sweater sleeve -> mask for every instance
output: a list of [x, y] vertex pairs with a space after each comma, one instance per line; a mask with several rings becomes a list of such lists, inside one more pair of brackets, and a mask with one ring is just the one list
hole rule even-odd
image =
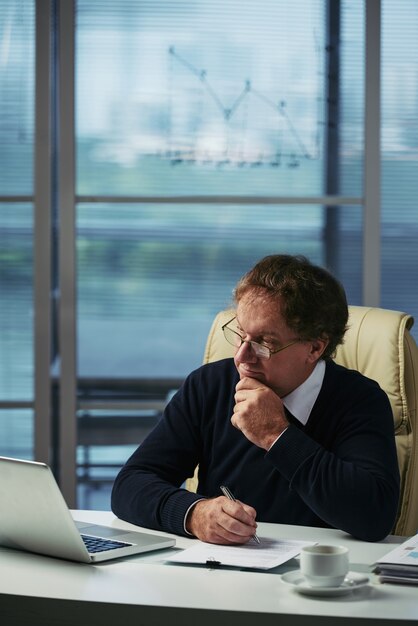
[[[315, 428], [305, 430], [291, 424], [268, 452], [266, 458], [287, 480], [290, 486], [316, 515], [332, 527], [339, 528], [362, 540], [379, 541], [391, 532], [396, 518], [399, 494], [399, 474], [393, 428], [392, 412], [387, 396], [374, 382], [361, 397], [350, 399], [339, 394], [340, 406], [335, 407], [335, 413], [322, 407], [327, 414], [328, 425], [322, 426], [322, 430], [327, 429], [328, 433], [315, 439]], [[333, 422], [339, 423], [337, 428]]]
[[199, 418], [200, 414], [199, 369], [187, 379], [168, 405], [161, 420], [128, 460], [117, 476], [112, 489], [111, 502], [112, 511], [121, 519], [142, 526], [174, 533], [180, 535], [185, 535], [184, 520], [187, 511], [193, 503], [203, 497], [185, 490], [182, 486], [185, 480], [192, 475], [197, 464], [201, 447], [200, 440]]

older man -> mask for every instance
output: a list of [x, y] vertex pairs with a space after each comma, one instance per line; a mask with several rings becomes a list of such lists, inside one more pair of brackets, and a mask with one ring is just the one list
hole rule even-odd
[[[256, 533], [257, 521], [340, 528], [360, 539], [374, 541], [384, 538], [392, 529], [396, 516], [399, 493], [399, 478], [391, 408], [387, 397], [376, 382], [334, 363], [331, 357], [343, 339], [349, 317], [344, 289], [331, 274], [300, 256], [272, 255], [263, 259], [239, 281], [235, 291], [236, 314], [223, 328], [225, 339], [235, 346], [235, 357], [206, 365], [191, 373], [167, 407], [159, 424], [130, 458], [117, 476], [112, 493], [112, 509], [117, 516], [135, 524], [184, 535], [190, 534], [204, 541], [227, 544], [245, 543]], [[199, 465], [199, 483], [197, 493], [188, 492], [181, 486]], [[236, 497], [233, 501], [221, 494], [220, 485], [227, 485]]]

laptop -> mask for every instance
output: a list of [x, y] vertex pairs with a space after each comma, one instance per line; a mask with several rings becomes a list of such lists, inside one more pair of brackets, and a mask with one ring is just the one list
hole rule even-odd
[[0, 546], [86, 563], [93, 563], [151, 551], [169, 548], [175, 545], [175, 539], [167, 536], [138, 531], [128, 531], [106, 526], [74, 521], [56, 482], [50, 467], [45, 463], [0, 457]]

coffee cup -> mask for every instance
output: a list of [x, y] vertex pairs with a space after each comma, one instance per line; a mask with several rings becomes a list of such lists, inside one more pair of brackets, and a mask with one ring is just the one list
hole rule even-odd
[[309, 585], [313, 587], [336, 587], [342, 584], [349, 569], [349, 554], [347, 548], [339, 545], [313, 545], [303, 547], [300, 554], [300, 566], [301, 572]]

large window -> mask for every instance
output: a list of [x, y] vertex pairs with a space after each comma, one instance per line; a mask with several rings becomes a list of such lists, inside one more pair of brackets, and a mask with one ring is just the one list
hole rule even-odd
[[[208, 329], [216, 312], [230, 304], [235, 282], [259, 257], [276, 252], [300, 253], [333, 270], [344, 284], [351, 304], [377, 304], [364, 288], [372, 264], [363, 251], [368, 242], [364, 224], [370, 201], [366, 196], [366, 157], [378, 164], [380, 153], [367, 152], [366, 101], [378, 111], [379, 94], [368, 94], [366, 81], [367, 47], [366, 8], [364, 0], [231, 1], [211, 0], [45, 0], [42, 5], [22, 0], [5, 0], [0, 6], [0, 291], [0, 454], [35, 457], [33, 427], [47, 415], [51, 427], [47, 431], [49, 459], [64, 480], [78, 468], [79, 495], [84, 497], [88, 483], [109, 481], [143, 432], [157, 420], [166, 398], [190, 370], [200, 365]], [[418, 110], [416, 94], [418, 5], [410, 0], [382, 0], [382, 152], [381, 219], [376, 217], [375, 232], [380, 231], [381, 306], [418, 314], [418, 296], [413, 288], [418, 213], [414, 208], [416, 143], [414, 131]], [[51, 225], [50, 253], [36, 265], [37, 276], [51, 276], [50, 300], [39, 315], [40, 298], [34, 295], [34, 249], [39, 250], [36, 227], [40, 222]], [[40, 354], [44, 332], [48, 333], [48, 374], [34, 383], [34, 345]], [[35, 40], [35, 7], [38, 33], [47, 21], [50, 31], [49, 68], [38, 64], [35, 82], [35, 55], [45, 54], [45, 36]], [[33, 191], [48, 168], [49, 197], [44, 207]], [[35, 399], [50, 395], [51, 410], [34, 417]], [[51, 123], [46, 132], [39, 119], [47, 96]], [[50, 321], [34, 334], [34, 314]], [[51, 160], [41, 159], [38, 148], [47, 143]], [[35, 110], [39, 116], [35, 142]]]

